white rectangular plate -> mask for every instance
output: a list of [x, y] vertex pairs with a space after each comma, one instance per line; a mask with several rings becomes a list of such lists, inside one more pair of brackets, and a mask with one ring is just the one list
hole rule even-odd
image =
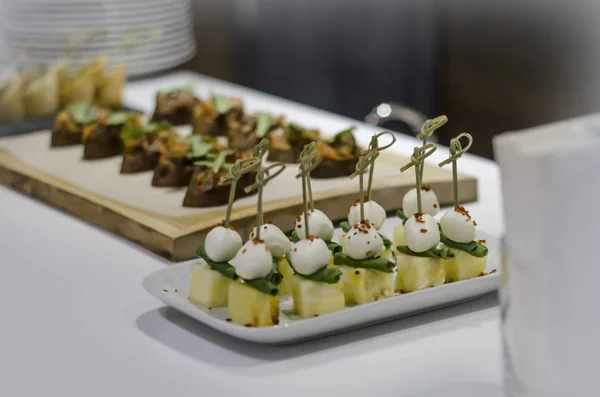
[[[269, 327], [251, 328], [226, 321], [228, 314], [228, 308], [214, 308], [210, 310], [190, 303], [188, 299], [192, 270], [197, 260], [169, 266], [148, 276], [143, 281], [144, 289], [168, 305], [223, 333], [245, 340], [259, 343], [282, 344], [315, 338], [367, 325], [386, 321], [463, 302], [498, 289], [498, 273], [405, 294], [398, 294], [393, 297], [364, 305], [348, 307], [341, 311], [317, 317], [304, 319], [292, 313], [292, 301], [290, 297], [282, 297], [280, 303], [280, 320], [279, 325]], [[499, 251], [497, 241], [487, 238], [489, 250], [486, 272], [497, 269], [499, 264]]]

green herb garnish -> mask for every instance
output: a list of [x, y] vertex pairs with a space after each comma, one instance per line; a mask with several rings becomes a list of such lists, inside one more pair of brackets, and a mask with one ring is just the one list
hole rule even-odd
[[401, 246], [397, 246], [396, 248], [399, 252], [409, 256], [426, 257], [438, 259], [444, 259], [453, 258], [454, 254], [447, 249], [449, 248], [433, 248], [423, 252], [417, 253], [409, 249], [405, 244]]
[[488, 248], [486, 246], [475, 241], [472, 241], [468, 243], [459, 243], [455, 242], [442, 233], [440, 233], [441, 238], [440, 239], [441, 242], [448, 247], [460, 250], [466, 252], [471, 255], [475, 257], [481, 258], [487, 256], [488, 252]]
[[200, 135], [191, 135], [184, 140], [189, 144], [191, 149], [187, 157], [194, 159], [198, 159], [207, 156], [210, 151], [214, 149], [214, 145], [207, 141], [207, 137]]
[[90, 113], [92, 105], [88, 103], [79, 103], [68, 106], [67, 111], [71, 116], [76, 123], [81, 124], [87, 124], [98, 119], [97, 115], [92, 121], [90, 118]]
[[340, 227], [344, 233], [348, 233], [352, 227], [347, 221], [344, 221], [340, 223]]
[[334, 263], [337, 265], [342, 265], [357, 268], [361, 268], [378, 271], [382, 272], [389, 273], [393, 272], [395, 264], [382, 257], [374, 258], [370, 258], [362, 260], [357, 260], [352, 258], [344, 253], [335, 253], [334, 256]]
[[400, 209], [396, 211], [396, 216], [402, 220], [402, 224], [405, 224], [408, 219], [408, 218], [404, 212]]
[[278, 265], [279, 262], [277, 258], [273, 257], [273, 268], [272, 270], [267, 277], [273, 284], [278, 285], [280, 284], [283, 278], [282, 274], [279, 272]]
[[210, 99], [218, 114], [224, 114], [226, 113], [231, 109], [233, 104], [231, 98], [219, 95], [212, 95]]
[[128, 113], [124, 112], [113, 112], [115, 113], [111, 113], [107, 119], [107, 124], [110, 125], [121, 125], [126, 123], [128, 119], [129, 115]]
[[215, 174], [218, 173], [221, 168], [224, 168], [226, 161], [227, 156], [231, 155], [235, 153], [235, 150], [226, 150], [219, 152], [217, 156], [213, 161], [212, 170]]
[[165, 121], [161, 121], [157, 122], [151, 122], [143, 126], [143, 132], [146, 133], [151, 133], [168, 130], [171, 128], [171, 124]]
[[278, 295], [278, 290], [277, 286], [267, 279], [261, 278], [250, 280], [244, 280], [247, 284], [262, 292], [267, 295], [276, 296]]
[[304, 275], [297, 272], [294, 267], [292, 262], [290, 253], [286, 253], [286, 258], [288, 262], [294, 271], [295, 274], [303, 278], [311, 280], [317, 282], [323, 282], [329, 284], [335, 284], [340, 281], [341, 275], [341, 271], [338, 269], [325, 266], [314, 273], [310, 275]]
[[257, 138], [263, 138], [272, 126], [272, 117], [269, 113], [263, 112], [259, 112], [254, 114], [256, 121], [255, 133]]
[[230, 264], [226, 262], [215, 262], [210, 259], [206, 253], [204, 246], [200, 246], [196, 251], [196, 255], [201, 258], [214, 270], [222, 274], [223, 276], [233, 280], [237, 280], [238, 276], [235, 272], [235, 268]]
[[344, 137], [348, 136], [348, 135], [352, 136], [354, 131], [357, 128], [354, 126], [352, 126], [348, 128], [334, 135], [334, 136], [330, 143], [333, 145], [341, 144]]
[[326, 242], [329, 249], [332, 253], [333, 254], [339, 253], [342, 252], [343, 248], [341, 245], [332, 241], [328, 241], [330, 242]]
[[288, 126], [292, 132], [293, 132], [299, 135], [312, 141], [319, 141], [320, 137], [312, 131], [305, 128], [295, 123], [290, 123]]

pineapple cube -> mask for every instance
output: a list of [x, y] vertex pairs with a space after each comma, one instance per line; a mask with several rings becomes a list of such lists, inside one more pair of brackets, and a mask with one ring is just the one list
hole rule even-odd
[[365, 269], [361, 269], [345, 266], [341, 266], [342, 275], [341, 280], [343, 284], [343, 290], [346, 304], [349, 305], [369, 303], [384, 298], [391, 297], [394, 293], [394, 286], [393, 273], [388, 273]]
[[445, 280], [445, 272], [441, 263], [442, 260], [433, 258], [412, 256], [399, 253], [397, 256], [397, 275], [394, 289], [398, 292], [411, 292], [427, 288], [444, 284]]
[[293, 271], [291, 267], [287, 261], [285, 257], [279, 258], [278, 269], [282, 276], [282, 281], [278, 287], [280, 295], [288, 295], [292, 293], [292, 283]]
[[233, 322], [241, 325], [258, 327], [275, 325], [279, 323], [279, 300], [278, 296], [272, 296], [264, 293], [246, 284], [242, 280], [231, 284], [229, 288], [229, 316]]
[[214, 270], [208, 265], [204, 263], [197, 263], [193, 269], [189, 295], [188, 299], [191, 303], [204, 306], [209, 308], [218, 307], [225, 307], [228, 303], [228, 290], [230, 285], [233, 281]]
[[406, 245], [405, 232], [404, 225], [401, 223], [394, 228], [393, 237], [394, 248], [395, 247], [401, 245]]
[[330, 313], [344, 309], [345, 305], [345, 301], [343, 291], [343, 285], [341, 281], [335, 284], [329, 284], [321, 282], [316, 282], [294, 274], [293, 281], [292, 297], [293, 296], [294, 311], [302, 317], [306, 318]]
[[484, 272], [486, 265], [487, 257], [475, 257], [464, 251], [452, 248], [448, 249], [454, 254], [453, 258], [442, 260], [442, 265], [446, 273], [446, 281], [451, 282], [460, 281], [477, 277]]

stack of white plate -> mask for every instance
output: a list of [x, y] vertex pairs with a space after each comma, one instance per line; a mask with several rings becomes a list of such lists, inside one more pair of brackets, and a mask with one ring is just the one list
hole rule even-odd
[[[190, 0], [0, 0], [0, 30], [6, 48], [21, 69], [46, 65], [66, 56], [76, 64], [83, 64], [99, 54], [109, 55], [111, 63], [126, 63], [129, 76], [142, 75], [172, 68], [191, 58], [195, 51]], [[88, 38], [86, 42], [78, 45], [67, 54], [66, 49], [68, 44]]]

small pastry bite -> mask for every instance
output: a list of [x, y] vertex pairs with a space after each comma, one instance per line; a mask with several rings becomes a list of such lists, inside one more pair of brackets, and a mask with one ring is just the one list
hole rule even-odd
[[360, 153], [360, 148], [357, 144], [353, 132], [356, 127], [351, 127], [336, 134], [330, 142], [322, 140], [318, 143], [317, 149], [321, 154], [323, 159], [319, 166], [313, 171], [313, 176], [318, 179], [323, 179], [341, 177], [350, 175], [354, 172]]
[[180, 138], [172, 138], [167, 141], [165, 145], [160, 148], [161, 152], [159, 159], [152, 178], [152, 186], [159, 187], [183, 187], [189, 184], [193, 171], [192, 160], [189, 156], [191, 152], [191, 145], [186, 139]]
[[[61, 106], [66, 107], [72, 104], [83, 103], [93, 103], [96, 98], [96, 93], [100, 80], [108, 62], [108, 58], [103, 55], [98, 55], [91, 61], [82, 68], [72, 77], [66, 77], [61, 85]], [[68, 75], [65, 72], [64, 76]]]
[[238, 98], [234, 98], [217, 95], [212, 95], [208, 101], [197, 101], [193, 108], [191, 124], [193, 128], [193, 134], [215, 136], [227, 136], [228, 132], [229, 124], [238, 122], [244, 117], [242, 101]]
[[82, 143], [83, 128], [97, 121], [103, 113], [103, 110], [86, 103], [82, 103], [69, 106], [58, 114], [53, 124], [51, 138], [51, 147], [57, 147], [77, 145]]
[[97, 103], [101, 106], [112, 108], [123, 108], [123, 91], [126, 80], [126, 67], [123, 63], [115, 66], [110, 70], [105, 72], [101, 77], [99, 81], [97, 93]]
[[[440, 242], [440, 235], [437, 223], [431, 215], [418, 212], [407, 219], [404, 225], [404, 236], [406, 244], [396, 246], [398, 253], [396, 260], [398, 270], [395, 285], [395, 290], [402, 293], [411, 292], [444, 284], [446, 274], [443, 267], [442, 262], [453, 256], [446, 248], [437, 248]], [[415, 148], [410, 163], [401, 168], [401, 173], [414, 166], [415, 168], [416, 186], [417, 192], [421, 191], [421, 169], [424, 159], [437, 150], [434, 144], [427, 144], [423, 146]], [[422, 211], [421, 194], [417, 193], [417, 211]]]
[[25, 108], [23, 100], [24, 83], [22, 77], [16, 73], [14, 76], [0, 85], [0, 122], [15, 122], [24, 119], [25, 115]]
[[46, 72], [39, 76], [28, 84], [23, 95], [23, 99], [27, 117], [35, 118], [48, 117], [54, 114], [59, 110], [60, 104], [60, 91], [59, 74], [61, 70], [66, 65], [58, 64], [49, 68]]
[[192, 120], [193, 109], [197, 100], [194, 95], [193, 88], [188, 86], [159, 92], [156, 95], [156, 103], [154, 112], [152, 116], [152, 121], [156, 122], [161, 121], [165, 121], [175, 126], [179, 125], [190, 124]]
[[83, 158], [87, 160], [105, 158], [115, 156], [121, 154], [123, 150], [123, 143], [120, 136], [123, 129], [126, 124], [138, 125], [141, 123], [139, 115], [134, 113], [116, 112], [111, 113], [106, 110], [95, 122], [83, 127], [82, 136], [82, 142], [84, 146]]
[[[445, 213], [440, 221], [441, 235], [441, 241], [444, 247], [447, 247], [454, 257], [443, 262], [448, 282], [460, 281], [476, 277], [485, 271], [488, 250], [484, 240], [475, 241], [475, 229], [476, 223], [465, 209], [459, 202], [457, 174], [457, 160], [472, 146], [472, 138], [470, 134], [463, 133], [452, 139], [450, 145], [450, 157], [438, 165], [441, 167], [452, 162], [454, 191], [454, 209]], [[460, 141], [463, 137], [467, 139], [468, 143], [464, 150]]]
[[152, 122], [142, 126], [136, 123], [127, 123], [121, 134], [124, 148], [123, 157], [120, 173], [125, 174], [144, 172], [155, 169], [158, 163], [161, 152], [161, 148], [165, 146], [170, 139], [175, 139], [178, 135], [167, 122], [153, 123]]
[[[285, 247], [279, 240], [277, 230], [268, 227], [264, 229], [262, 206], [262, 190], [265, 184], [283, 171], [285, 164], [277, 163], [265, 168], [260, 168], [257, 173], [255, 184], [247, 188], [247, 191], [258, 190], [257, 217], [257, 228], [253, 231], [254, 237], [245, 243], [231, 262], [242, 280], [231, 285], [229, 291], [229, 313], [233, 322], [247, 326], [266, 326], [278, 324], [279, 320], [279, 309], [278, 286], [281, 281], [281, 275], [277, 268], [277, 263], [274, 259], [275, 254], [281, 255]], [[271, 253], [268, 243], [262, 239], [264, 234], [270, 238], [275, 251]], [[261, 163], [261, 156], [256, 160], [259, 168]]]
[[[233, 228], [230, 223], [233, 204], [237, 183], [240, 177], [258, 164], [258, 159], [253, 158], [242, 161], [236, 161], [227, 177], [231, 181], [230, 194], [224, 222], [216, 226], [207, 234], [203, 246], [198, 248], [197, 253], [206, 263], [198, 263], [194, 267], [190, 289], [189, 300], [193, 303], [209, 307], [223, 307], [228, 305], [229, 295], [229, 289], [234, 280], [238, 278], [235, 267], [230, 263], [236, 256], [242, 247], [242, 238]], [[240, 272], [243, 277], [250, 276], [250, 271], [241, 263]]]
[[280, 161], [286, 163], [297, 163], [300, 158], [300, 155], [304, 147], [308, 144], [319, 140], [319, 131], [307, 129], [297, 124], [293, 123], [286, 125], [282, 123], [278, 123], [268, 132], [267, 136], [270, 141], [268, 161]]
[[378, 233], [376, 228], [366, 216], [363, 183], [363, 174], [367, 167], [371, 168], [370, 181], [372, 178], [373, 164], [378, 156], [379, 151], [391, 146], [395, 139], [387, 146], [380, 148], [376, 143], [378, 138], [386, 133], [375, 135], [368, 151], [361, 155], [356, 166], [356, 170], [351, 177], [359, 176], [360, 184], [358, 212], [359, 216], [358, 222], [347, 231], [342, 240], [343, 252], [334, 254], [334, 263], [339, 266], [342, 272], [342, 281], [344, 285], [344, 294], [346, 304], [350, 305], [367, 303], [392, 296], [394, 291], [393, 278], [394, 263], [382, 256], [386, 250], [383, 237]]

